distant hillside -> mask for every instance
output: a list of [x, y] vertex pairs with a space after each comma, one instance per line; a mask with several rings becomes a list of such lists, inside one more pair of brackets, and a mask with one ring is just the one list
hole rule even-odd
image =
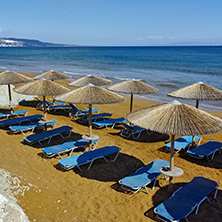
[[78, 45], [59, 44], [55, 44], [46, 42], [42, 42], [38, 40], [29, 39], [25, 39], [9, 38], [0, 38], [0, 47], [73, 47]]

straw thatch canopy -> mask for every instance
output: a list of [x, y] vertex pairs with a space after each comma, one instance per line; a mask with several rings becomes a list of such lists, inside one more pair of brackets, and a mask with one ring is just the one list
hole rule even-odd
[[119, 92], [130, 94], [147, 94], [154, 93], [160, 90], [147, 84], [143, 82], [135, 80], [127, 80], [125, 81], [113, 84], [109, 86], [107, 86], [107, 89], [114, 91]]
[[[46, 121], [46, 109], [45, 100], [45, 96], [53, 96], [68, 92], [70, 91], [69, 89], [59, 84], [49, 80], [36, 80], [32, 82], [31, 82], [15, 88], [13, 89], [15, 92], [27, 95], [34, 95], [43, 96], [43, 107], [45, 119]], [[47, 130], [46, 123], [45, 124], [45, 130]]]
[[32, 79], [41, 79], [54, 80], [63, 79], [70, 78], [69, 76], [56, 71], [50, 70], [52, 71], [48, 71], [44, 73], [43, 73], [40, 75], [38, 75]]
[[204, 111], [197, 109], [186, 104], [180, 103], [176, 101], [170, 103], [166, 103], [139, 110], [126, 115], [127, 120], [134, 124], [143, 128], [149, 129], [157, 132], [165, 134], [178, 135], [201, 135], [215, 133], [222, 130], [222, 121], [221, 119], [210, 114]]
[[173, 97], [186, 99], [199, 100], [222, 100], [222, 91], [213, 87], [203, 83], [204, 82], [199, 82], [194, 84], [181, 88], [168, 93], [167, 95]]
[[0, 85], [4, 85], [13, 84], [22, 83], [32, 81], [32, 79], [26, 76], [16, 72], [9, 71], [5, 71], [1, 73], [0, 74]]
[[68, 85], [78, 87], [85, 86], [89, 84], [92, 84], [97, 86], [101, 86], [109, 84], [113, 83], [112, 82], [112, 81], [107, 79], [96, 76], [95, 76], [87, 75], [89, 76], [85, 76], [75, 80], [68, 84]]
[[[125, 98], [115, 93], [105, 89], [98, 87], [100, 86], [95, 86], [91, 84], [89, 84], [89, 85], [81, 87], [64, 94], [55, 97], [56, 100], [69, 103], [84, 104], [89, 104], [89, 137], [93, 136], [92, 135], [92, 104], [107, 104], [120, 103], [125, 101]], [[91, 145], [90, 143], [90, 147], [91, 149]]]
[[[174, 101], [171, 103], [166, 103], [147, 108], [140, 110], [127, 114], [126, 119], [132, 123], [140, 127], [148, 129], [161, 133], [167, 134], [171, 134], [170, 164], [170, 171], [174, 171], [174, 149], [175, 135], [188, 135], [192, 136], [197, 135], [201, 135], [215, 133], [222, 130], [222, 121], [221, 119], [201, 110], [195, 108], [185, 104]], [[170, 190], [171, 188], [172, 176], [169, 181], [170, 181]]]
[[31, 95], [48, 96], [54, 96], [71, 91], [69, 89], [57, 83], [53, 82], [49, 80], [37, 80], [26, 84], [24, 84], [22, 85], [13, 89], [15, 92], [27, 95]]
[[130, 108], [130, 112], [132, 111], [133, 101], [133, 94], [149, 94], [154, 93], [160, 90], [147, 84], [143, 82], [135, 80], [127, 80], [125, 81], [113, 84], [109, 86], [107, 86], [107, 90], [108, 89], [112, 91], [124, 93], [131, 94]]
[[125, 101], [125, 98], [120, 95], [117, 94], [108, 90], [102, 88], [98, 86], [95, 86], [91, 84], [89, 84], [89, 85], [78, 88], [62, 95], [60, 95], [54, 98], [58, 101], [61, 101], [69, 103], [84, 104], [107, 104], [120, 103]]
[[11, 115], [13, 111], [12, 106], [12, 102], [11, 89], [10, 84], [14, 84], [27, 82], [32, 81], [32, 79], [24, 75], [20, 74], [16, 72], [9, 71], [5, 71], [1, 73], [0, 74], [0, 85], [8, 85], [9, 102], [10, 103]]

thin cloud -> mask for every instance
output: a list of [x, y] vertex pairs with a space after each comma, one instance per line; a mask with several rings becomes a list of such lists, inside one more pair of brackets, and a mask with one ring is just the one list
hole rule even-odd
[[157, 40], [165, 39], [161, 36], [147, 36], [149, 37], [139, 38], [135, 38], [135, 40], [139, 41], [148, 40], [146, 39]]
[[63, 14], [67, 14], [70, 13], [66, 10], [62, 11]]
[[4, 33], [8, 32], [6, 29], [0, 28], [0, 33]]

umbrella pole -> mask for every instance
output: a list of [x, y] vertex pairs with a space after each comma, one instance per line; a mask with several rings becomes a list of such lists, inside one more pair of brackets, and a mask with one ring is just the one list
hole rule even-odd
[[[92, 104], [89, 104], [89, 137], [93, 136], [92, 135]], [[90, 139], [89, 143], [90, 141], [89, 146], [90, 151], [92, 147], [92, 142]]]
[[43, 105], [44, 113], [44, 117], [45, 125], [44, 123], [45, 127], [45, 132], [47, 129], [46, 116], [46, 109], [45, 96], [43, 96]]
[[[171, 135], [171, 142], [170, 157], [170, 171], [173, 171], [174, 169], [174, 149], [175, 135]], [[170, 177], [169, 180], [169, 189], [171, 192], [172, 188], [172, 183], [173, 177]]]
[[200, 107], [199, 106], [199, 100], [196, 100], [196, 108]]
[[131, 97], [130, 108], [130, 112], [132, 112], [133, 99], [133, 93], [131, 93]]
[[11, 93], [10, 84], [8, 84], [8, 89], [9, 97], [10, 107], [11, 115], [13, 115], [12, 102]]

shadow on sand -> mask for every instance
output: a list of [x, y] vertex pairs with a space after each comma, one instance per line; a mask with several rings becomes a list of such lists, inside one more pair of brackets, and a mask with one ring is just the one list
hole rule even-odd
[[[144, 165], [141, 161], [133, 156], [128, 155], [120, 152], [115, 162], [110, 162], [108, 163], [102, 158], [95, 160], [89, 170], [87, 169], [89, 165], [90, 164], [85, 164], [79, 167], [83, 170], [82, 172], [76, 167], [72, 169], [74, 172], [85, 178], [90, 179], [106, 182], [116, 182], [118, 181], [122, 178], [132, 173], [136, 170]], [[113, 160], [116, 154], [107, 156], [107, 160]], [[56, 164], [54, 167], [59, 170], [64, 171], [60, 165]]]

